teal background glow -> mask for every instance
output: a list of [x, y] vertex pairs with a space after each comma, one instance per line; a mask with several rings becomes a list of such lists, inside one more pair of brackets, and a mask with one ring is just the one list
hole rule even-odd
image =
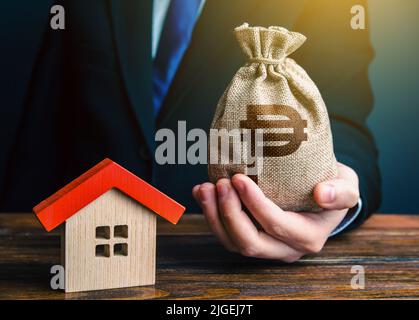
[[380, 154], [380, 165], [383, 181], [383, 198], [382, 205], [379, 211], [386, 213], [419, 213], [419, 190], [418, 186], [419, 180], [419, 72], [419, 0], [369, 0], [369, 24], [372, 43], [375, 50], [375, 58], [370, 67], [370, 77], [375, 99], [374, 109], [368, 123], [374, 134]]

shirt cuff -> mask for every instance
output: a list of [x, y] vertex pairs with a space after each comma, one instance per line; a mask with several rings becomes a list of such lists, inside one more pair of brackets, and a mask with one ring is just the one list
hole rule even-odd
[[363, 199], [359, 198], [358, 203], [355, 207], [351, 208], [347, 213], [345, 217], [341, 222], [330, 235], [329, 237], [335, 236], [345, 230], [359, 215], [362, 209], [362, 200]]

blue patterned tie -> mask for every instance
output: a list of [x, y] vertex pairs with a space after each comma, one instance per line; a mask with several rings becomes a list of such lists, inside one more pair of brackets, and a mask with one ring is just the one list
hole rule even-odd
[[202, 0], [171, 0], [168, 10], [165, 23], [162, 32], [156, 56], [153, 63], [153, 105], [156, 116], [160, 109], [163, 101], [167, 93], [182, 58], [189, 44], [193, 29], [195, 25]]

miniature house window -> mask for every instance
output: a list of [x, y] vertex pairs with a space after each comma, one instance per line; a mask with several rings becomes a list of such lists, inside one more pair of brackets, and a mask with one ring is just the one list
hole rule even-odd
[[97, 258], [98, 257], [110, 257], [110, 246], [107, 244], [102, 244], [100, 245], [96, 245], [96, 250], [95, 250]]
[[117, 238], [128, 238], [128, 226], [126, 225], [118, 225], [114, 227], [114, 237]]
[[[96, 257], [111, 257], [111, 255], [116, 256], [128, 256], [128, 244], [125, 242], [128, 237], [128, 225], [117, 225], [112, 228], [109, 226], [100, 226], [96, 227], [95, 233], [95, 237], [97, 241], [102, 243], [96, 243], [95, 254]], [[110, 233], [113, 228], [113, 234]]]
[[110, 227], [108, 226], [99, 226], [97, 227], [96, 228], [96, 238], [99, 239], [110, 239]]
[[128, 254], [128, 244], [126, 243], [118, 243], [114, 245], [114, 255], [121, 256], [127, 256]]

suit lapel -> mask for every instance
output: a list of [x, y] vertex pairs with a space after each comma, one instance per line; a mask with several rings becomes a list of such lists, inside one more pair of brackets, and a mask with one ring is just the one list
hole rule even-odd
[[225, 35], [226, 31], [230, 33], [235, 23], [235, 19], [231, 16], [238, 12], [231, 9], [235, 7], [238, 0], [206, 0], [202, 13], [196, 24], [189, 47], [186, 51], [167, 95], [162, 106], [157, 118], [157, 123], [160, 127], [170, 115], [174, 113], [179, 106], [183, 96], [185, 96], [196, 78], [203, 75], [205, 68], [209, 67], [213, 61], [225, 47], [227, 43]]
[[150, 149], [154, 150], [154, 142], [155, 120], [152, 107], [152, 73], [151, 40], [152, 4], [152, 0], [109, 0], [113, 26], [115, 43], [119, 59], [122, 76], [127, 92], [128, 97], [132, 105], [135, 116], [142, 129], [144, 135]]

